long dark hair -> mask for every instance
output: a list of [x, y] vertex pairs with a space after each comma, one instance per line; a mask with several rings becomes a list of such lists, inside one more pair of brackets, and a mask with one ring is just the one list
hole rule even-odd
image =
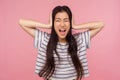
[[68, 15], [69, 17], [70, 25], [70, 29], [66, 37], [66, 40], [69, 45], [68, 49], [68, 53], [70, 56], [74, 65], [75, 69], [77, 73], [77, 80], [80, 78], [80, 80], [82, 79], [83, 75], [83, 68], [81, 63], [77, 55], [77, 44], [75, 39], [72, 34], [72, 29], [71, 31], [72, 27], [72, 21], [71, 23], [72, 19], [72, 14], [70, 9], [68, 8], [70, 7], [64, 6], [58, 6], [54, 8], [52, 12], [52, 28], [49, 42], [48, 42], [46, 54], [46, 63], [42, 70], [39, 72], [39, 76], [41, 77], [41, 76], [45, 78], [45, 79], [49, 79], [51, 77], [55, 70], [54, 55], [53, 50], [58, 57], [60, 61], [60, 58], [58, 52], [57, 54], [56, 47], [57, 46], [59, 39], [58, 41], [58, 36], [56, 32], [55, 33], [54, 25], [55, 15], [59, 12], [65, 11]]

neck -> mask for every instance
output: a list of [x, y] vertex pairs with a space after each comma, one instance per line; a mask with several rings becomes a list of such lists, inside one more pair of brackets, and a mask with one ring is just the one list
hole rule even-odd
[[65, 38], [63, 39], [59, 38], [59, 42], [62, 43], [66, 43], [66, 39]]

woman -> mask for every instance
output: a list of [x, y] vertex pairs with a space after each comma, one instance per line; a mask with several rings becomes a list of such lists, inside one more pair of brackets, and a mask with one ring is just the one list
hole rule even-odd
[[[86, 55], [86, 51], [88, 47], [89, 49], [90, 43], [90, 39], [91, 39], [103, 28], [104, 24], [103, 22], [92, 22], [76, 25], [73, 23], [71, 10], [66, 6], [58, 6], [54, 8], [52, 12], [52, 17], [50, 21], [50, 24], [43, 24], [39, 22], [31, 20], [21, 19], [20, 19], [19, 23], [23, 29], [33, 37], [35, 38], [35, 47], [38, 48], [38, 55], [36, 64], [36, 68], [35, 72], [41, 77], [42, 77], [47, 80], [78, 80], [80, 77], [80, 80], [81, 80], [83, 76], [89, 76], [88, 67]], [[72, 35], [72, 29], [87, 29], [87, 31], [86, 31]], [[39, 27], [43, 28], [47, 28], [51, 29], [51, 34], [44, 32], [38, 29]]]

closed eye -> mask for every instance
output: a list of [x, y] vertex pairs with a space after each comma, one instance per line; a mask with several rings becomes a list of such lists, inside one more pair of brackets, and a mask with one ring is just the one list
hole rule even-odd
[[69, 22], [69, 20], [64, 20], [64, 22]]
[[69, 22], [69, 18], [65, 18], [64, 20], [65, 22]]
[[56, 22], [60, 22], [60, 20], [55, 20]]

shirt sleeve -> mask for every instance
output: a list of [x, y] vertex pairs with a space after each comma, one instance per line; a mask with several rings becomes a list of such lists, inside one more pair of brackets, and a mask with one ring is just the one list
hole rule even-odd
[[80, 33], [75, 34], [75, 36], [78, 46], [80, 46], [80, 45], [85, 47], [86, 49], [90, 47], [90, 31], [88, 30]]
[[45, 32], [39, 31], [41, 30], [36, 29], [35, 32], [34, 42], [34, 46], [35, 48], [39, 48], [39, 46], [42, 42], [44, 37]]
[[90, 31], [88, 30], [84, 32], [80, 35], [83, 37], [80, 38], [82, 38], [86, 48], [90, 48]]

